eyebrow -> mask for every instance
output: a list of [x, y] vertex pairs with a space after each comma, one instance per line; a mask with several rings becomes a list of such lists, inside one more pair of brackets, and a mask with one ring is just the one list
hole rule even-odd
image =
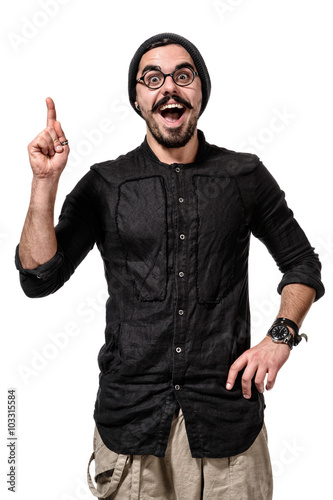
[[[141, 75], [142, 76], [147, 72], [153, 70], [162, 71], [160, 66], [156, 65], [146, 65], [143, 69]], [[182, 68], [189, 68], [195, 71], [195, 69], [192, 64], [191, 64], [188, 62], [178, 64], [174, 69], [174, 72]]]

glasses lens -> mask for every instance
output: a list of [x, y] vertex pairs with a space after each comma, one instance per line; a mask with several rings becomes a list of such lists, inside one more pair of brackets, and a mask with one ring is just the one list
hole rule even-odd
[[152, 89], [160, 87], [163, 83], [164, 79], [164, 74], [159, 71], [152, 70], [152, 71], [147, 72], [145, 76], [144, 77], [144, 81], [147, 86]]
[[181, 68], [174, 73], [174, 77], [173, 77], [176, 84], [180, 86], [185, 86], [191, 84], [194, 79], [194, 75], [191, 69], [189, 68]]

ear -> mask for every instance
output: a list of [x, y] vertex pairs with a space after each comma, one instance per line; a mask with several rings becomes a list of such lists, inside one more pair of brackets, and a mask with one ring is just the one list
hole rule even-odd
[[140, 111], [140, 107], [137, 101], [135, 101], [135, 104], [134, 102], [136, 108], [137, 108], [138, 111]]

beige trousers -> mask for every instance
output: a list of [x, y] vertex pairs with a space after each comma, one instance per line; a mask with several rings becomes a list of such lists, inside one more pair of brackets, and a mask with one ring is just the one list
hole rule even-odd
[[[187, 437], [183, 415], [180, 408], [179, 414], [174, 416], [165, 456], [161, 458], [150, 455], [123, 455], [112, 452], [103, 443], [96, 427], [94, 435], [94, 450], [88, 465], [88, 482], [91, 492], [100, 499], [115, 500], [261, 500], [272, 500], [272, 473], [267, 441], [267, 436], [265, 425], [252, 445], [246, 452], [231, 457], [223, 458], [192, 458]], [[95, 459], [95, 486], [91, 478], [89, 470], [91, 462]]]

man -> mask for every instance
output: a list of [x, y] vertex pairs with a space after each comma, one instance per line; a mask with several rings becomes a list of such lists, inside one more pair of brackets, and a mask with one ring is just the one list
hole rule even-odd
[[[278, 372], [290, 355], [290, 350], [302, 340], [299, 329], [312, 303], [324, 294], [318, 257], [284, 201], [284, 194], [257, 156], [208, 145], [196, 122], [209, 101], [211, 83], [203, 57], [193, 44], [179, 35], [164, 33], [150, 38], [141, 45], [133, 57], [129, 71], [129, 96], [131, 105], [147, 124], [147, 134], [142, 146], [116, 160], [93, 165], [66, 199], [57, 226], [53, 227], [53, 211], [58, 182], [69, 155], [68, 141], [58, 121], [52, 99], [47, 99], [48, 116], [47, 127], [28, 146], [33, 175], [31, 201], [16, 256], [22, 286], [27, 296], [38, 297], [53, 293], [61, 287], [96, 243], [103, 259], [109, 295], [106, 307], [105, 343], [99, 354], [100, 382], [94, 416], [96, 422], [94, 448], [96, 488], [87, 472], [91, 492], [100, 498], [151, 498], [193, 500], [202, 499], [272, 499], [272, 479], [264, 420], [264, 387], [272, 389]], [[267, 336], [255, 347], [250, 348], [250, 325], [248, 291], [248, 252], [251, 232], [264, 242], [283, 274], [278, 290], [281, 295], [281, 304], [275, 321]]]

